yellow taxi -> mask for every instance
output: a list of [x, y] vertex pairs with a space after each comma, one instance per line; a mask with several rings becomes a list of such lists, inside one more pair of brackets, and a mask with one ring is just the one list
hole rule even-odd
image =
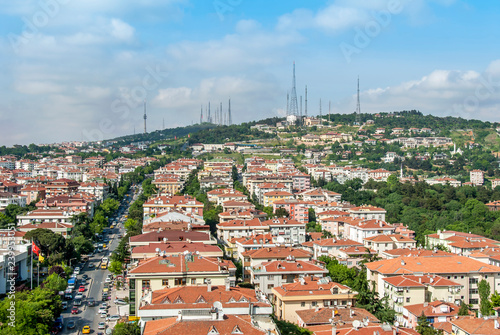
[[82, 330], [82, 334], [90, 334], [90, 326], [86, 325], [88, 326], [84, 326]]
[[112, 225], [111, 224], [110, 229], [114, 229], [114, 227], [116, 226]]

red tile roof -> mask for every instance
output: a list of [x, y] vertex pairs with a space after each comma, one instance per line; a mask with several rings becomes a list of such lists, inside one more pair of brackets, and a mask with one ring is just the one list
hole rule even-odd
[[185, 254], [180, 254], [178, 255], [174, 255], [162, 257], [156, 257], [139, 262], [139, 265], [135, 268], [129, 271], [130, 274], [137, 274], [170, 273], [201, 272], [220, 272], [223, 268], [230, 269], [236, 269], [231, 260], [220, 260], [208, 257], [202, 257], [197, 255], [193, 255], [193, 261], [188, 261]]

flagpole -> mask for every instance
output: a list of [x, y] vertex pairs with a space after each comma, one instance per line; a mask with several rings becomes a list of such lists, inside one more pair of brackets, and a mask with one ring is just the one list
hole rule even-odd
[[31, 272], [30, 270], [31, 278], [31, 291], [33, 288], [33, 239], [31, 239], [31, 243], [32, 241], [30, 248], [31, 248], [30, 252], [31, 256]]

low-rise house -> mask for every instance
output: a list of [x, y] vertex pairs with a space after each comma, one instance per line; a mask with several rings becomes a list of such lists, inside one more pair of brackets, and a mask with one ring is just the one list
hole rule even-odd
[[27, 203], [27, 197], [22, 195], [6, 192], [0, 192], [0, 212], [4, 211], [7, 206], [12, 204], [13, 205], [17, 205], [21, 207], [25, 207]]
[[294, 323], [298, 323], [297, 311], [304, 310], [308, 310], [317, 306], [327, 308], [331, 306], [339, 308], [342, 307], [346, 308], [354, 305], [357, 293], [346, 286], [331, 281], [329, 277], [318, 278], [312, 277], [307, 277], [303, 278], [299, 278], [296, 282], [288, 284], [284, 284], [278, 287], [273, 287], [272, 292], [274, 297], [275, 315], [279, 320], [284, 320]]
[[294, 195], [292, 193], [285, 191], [272, 191], [263, 194], [263, 203], [264, 207], [266, 207], [273, 206], [274, 202], [284, 200], [289, 200], [294, 199]]
[[18, 226], [30, 224], [37, 224], [45, 222], [55, 222], [59, 223], [72, 224], [73, 216], [77, 213], [60, 210], [38, 209], [33, 211], [28, 212], [22, 215], [17, 215], [18, 222]]
[[42, 222], [40, 223], [30, 224], [26, 224], [18, 227], [19, 231], [26, 233], [32, 230], [39, 229], [46, 229], [50, 230], [56, 234], [62, 235], [65, 238], [70, 238], [71, 232], [74, 227], [73, 225], [68, 223], [52, 222]]
[[452, 319], [450, 322], [452, 326], [452, 334], [457, 335], [500, 335], [500, 321], [498, 317], [482, 318], [478, 318], [471, 316], [466, 316], [464, 317], [459, 317], [456, 319]]
[[336, 257], [339, 255], [339, 251], [343, 248], [350, 247], [363, 247], [363, 244], [352, 240], [346, 239], [340, 239], [335, 237], [333, 238], [324, 239], [313, 241], [314, 259], [317, 259], [322, 256]]
[[356, 241], [360, 243], [364, 243], [364, 240], [371, 237], [379, 235], [389, 235], [394, 234], [395, 228], [388, 223], [382, 220], [377, 220], [374, 219], [370, 220], [345, 222], [344, 225], [344, 236], [352, 240]]
[[258, 218], [254, 218], [250, 220], [233, 220], [222, 222], [216, 225], [217, 229], [217, 237], [221, 240], [226, 242], [233, 238], [247, 237], [268, 232], [269, 232], [269, 225], [265, 222], [261, 222]]
[[385, 221], [385, 216], [387, 212], [385, 209], [369, 205], [365, 205], [363, 206], [353, 207], [348, 209], [347, 211], [351, 214], [351, 217], [362, 218], [360, 219], [371, 220], [378, 220]]

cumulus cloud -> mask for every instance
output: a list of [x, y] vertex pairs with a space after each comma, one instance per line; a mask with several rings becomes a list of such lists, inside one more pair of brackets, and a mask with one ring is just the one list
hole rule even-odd
[[[472, 118], [494, 121], [500, 121], [500, 81], [500, 61], [496, 60], [490, 63], [486, 70], [481, 73], [474, 71], [450, 70], [436, 70], [419, 79], [405, 82], [395, 86], [370, 89], [361, 93], [361, 98], [363, 111], [373, 113], [400, 110], [417, 109], [426, 114]], [[351, 101], [345, 101], [344, 105], [350, 105]]]

